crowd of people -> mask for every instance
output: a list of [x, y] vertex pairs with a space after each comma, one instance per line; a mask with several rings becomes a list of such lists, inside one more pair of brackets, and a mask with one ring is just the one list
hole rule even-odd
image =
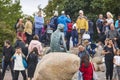
[[[109, 12], [106, 13], [106, 17], [103, 17], [103, 14], [99, 14], [98, 18], [96, 22], [96, 24], [94, 27], [94, 23], [85, 16], [83, 10], [79, 10], [79, 15], [76, 20], [77, 21], [72, 21], [70, 17], [70, 16], [65, 14], [65, 11], [62, 11], [60, 16], [59, 17], [57, 12], [55, 12], [53, 17], [45, 23], [44, 18], [39, 10], [38, 14], [34, 16], [34, 22], [31, 21], [29, 17], [26, 18], [25, 23], [24, 23], [22, 18], [19, 18], [15, 25], [16, 35], [16, 41], [12, 47], [11, 41], [7, 40], [5, 42], [3, 48], [2, 69], [2, 80], [4, 80], [4, 78], [5, 74], [8, 64], [11, 71], [12, 79], [13, 80], [18, 80], [19, 72], [21, 72], [23, 77], [23, 80], [32, 80], [38, 61], [39, 63], [42, 58], [43, 54], [43, 47], [48, 46], [50, 46], [50, 52], [66, 52], [70, 51], [70, 46], [72, 40], [73, 47], [77, 48], [78, 46], [79, 50], [78, 57], [80, 57], [81, 61], [80, 67], [79, 70], [82, 76], [83, 76], [83, 80], [93, 80], [93, 71], [94, 67], [92, 62], [90, 62], [90, 57], [94, 57], [95, 52], [95, 48], [101, 46], [103, 43], [103, 49], [101, 53], [101, 54], [105, 56], [106, 74], [106, 80], [112, 80], [113, 78], [113, 72], [114, 66], [115, 64], [115, 69], [114, 80], [116, 80], [116, 75], [118, 76], [120, 80], [120, 42], [120, 15], [118, 15], [118, 20], [116, 21], [113, 20], [113, 15]], [[95, 31], [95, 26], [97, 31], [98, 35], [98, 43], [102, 43], [101, 44], [98, 45], [94, 42], [93, 38], [94, 34]]]

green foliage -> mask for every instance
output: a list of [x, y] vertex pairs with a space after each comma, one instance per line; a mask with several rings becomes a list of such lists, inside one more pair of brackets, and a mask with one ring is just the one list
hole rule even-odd
[[[49, 0], [49, 2], [47, 6], [45, 8], [45, 12], [47, 16], [47, 17], [51, 18], [49, 17], [53, 16], [53, 12], [55, 12], [52, 10], [58, 10], [59, 12], [59, 13], [63, 10], [65, 10], [67, 14], [69, 14], [72, 19], [75, 20], [76, 20], [76, 19], [78, 15], [79, 10], [82, 9], [87, 17], [91, 19], [92, 19], [96, 20], [97, 16], [97, 15], [101, 13], [105, 15], [107, 11], [108, 11], [112, 12], [115, 16], [116, 18], [117, 16], [120, 12], [120, 0]], [[60, 7], [57, 7], [58, 6]]]
[[[83, 10], [86, 17], [87, 15], [87, 18], [93, 20], [94, 22], [95, 23], [97, 19], [99, 14], [104, 14], [102, 15], [106, 16], [106, 12], [110, 11], [114, 16], [114, 19], [117, 19], [118, 14], [120, 14], [120, 0], [49, 0], [49, 1], [48, 5], [44, 8], [44, 10], [47, 16], [45, 16], [49, 19], [53, 16], [54, 10], [58, 10], [58, 11], [60, 15], [60, 13], [63, 9], [66, 13], [66, 14], [70, 15], [70, 16], [73, 21], [77, 21], [76, 20], [79, 14], [79, 12], [78, 14], [79, 10]], [[95, 39], [97, 39], [96, 36], [96, 29], [94, 29], [95, 31]], [[95, 25], [94, 27], [96, 28]]]
[[11, 26], [13, 26], [18, 18], [22, 17], [21, 16], [22, 11], [21, 10], [20, 1], [18, 1], [14, 3], [12, 3], [12, 0], [0, 0], [0, 21], [4, 21], [5, 22]]
[[5, 40], [10, 40], [12, 43], [15, 37], [15, 32], [13, 28], [14, 24], [15, 24], [17, 19], [21, 17], [22, 11], [21, 10], [20, 1], [19, 0], [14, 3], [12, 3], [12, 0], [0, 0], [0, 55], [1, 57], [2, 48]]
[[20, 1], [19, 0], [14, 3], [12, 3], [12, 0], [0, 0], [0, 46], [3, 46], [1, 45], [5, 39], [10, 39], [12, 42], [15, 36], [14, 37], [14, 32], [15, 32], [13, 28], [13, 27], [16, 22], [18, 18], [20, 18], [22, 13], [21, 10]]
[[[5, 39], [6, 40], [11, 40], [9, 41], [13, 42], [13, 40], [15, 37], [15, 31], [14, 31], [10, 28], [12, 27], [8, 25], [4, 22], [0, 22], [0, 57], [1, 57], [2, 48], [4, 44]], [[0, 59], [1, 59], [2, 58], [0, 58]]]
[[69, 0], [49, 0], [48, 4], [44, 9], [45, 12], [47, 16], [45, 17], [48, 19], [52, 17], [54, 13], [54, 11], [58, 11], [59, 13], [60, 14], [63, 9], [64, 11], [65, 5], [65, 3]]

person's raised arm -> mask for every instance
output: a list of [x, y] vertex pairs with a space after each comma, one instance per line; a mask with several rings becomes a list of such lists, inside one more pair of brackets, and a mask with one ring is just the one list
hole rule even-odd
[[110, 53], [109, 51], [106, 51], [106, 47], [104, 47], [104, 49], [102, 51], [102, 55], [104, 55]]
[[69, 23], [71, 22], [70, 16], [68, 15], [67, 14], [66, 22]]
[[116, 49], [114, 44], [112, 43], [113, 50], [114, 54], [116, 53]]

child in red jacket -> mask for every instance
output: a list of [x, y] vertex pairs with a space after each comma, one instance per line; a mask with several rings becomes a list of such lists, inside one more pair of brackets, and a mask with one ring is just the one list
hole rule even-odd
[[93, 65], [89, 60], [89, 56], [88, 55], [84, 55], [81, 59], [81, 65], [79, 69], [81, 71], [83, 76], [83, 80], [93, 80], [93, 72], [92, 65]]

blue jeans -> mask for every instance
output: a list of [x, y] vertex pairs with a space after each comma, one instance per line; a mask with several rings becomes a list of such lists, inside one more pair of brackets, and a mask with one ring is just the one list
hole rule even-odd
[[71, 40], [73, 41], [73, 45], [74, 47], [77, 46], [78, 42], [78, 38], [75, 37]]
[[35, 35], [38, 35], [39, 37], [39, 41], [41, 41], [41, 36], [42, 28], [35, 28]]

